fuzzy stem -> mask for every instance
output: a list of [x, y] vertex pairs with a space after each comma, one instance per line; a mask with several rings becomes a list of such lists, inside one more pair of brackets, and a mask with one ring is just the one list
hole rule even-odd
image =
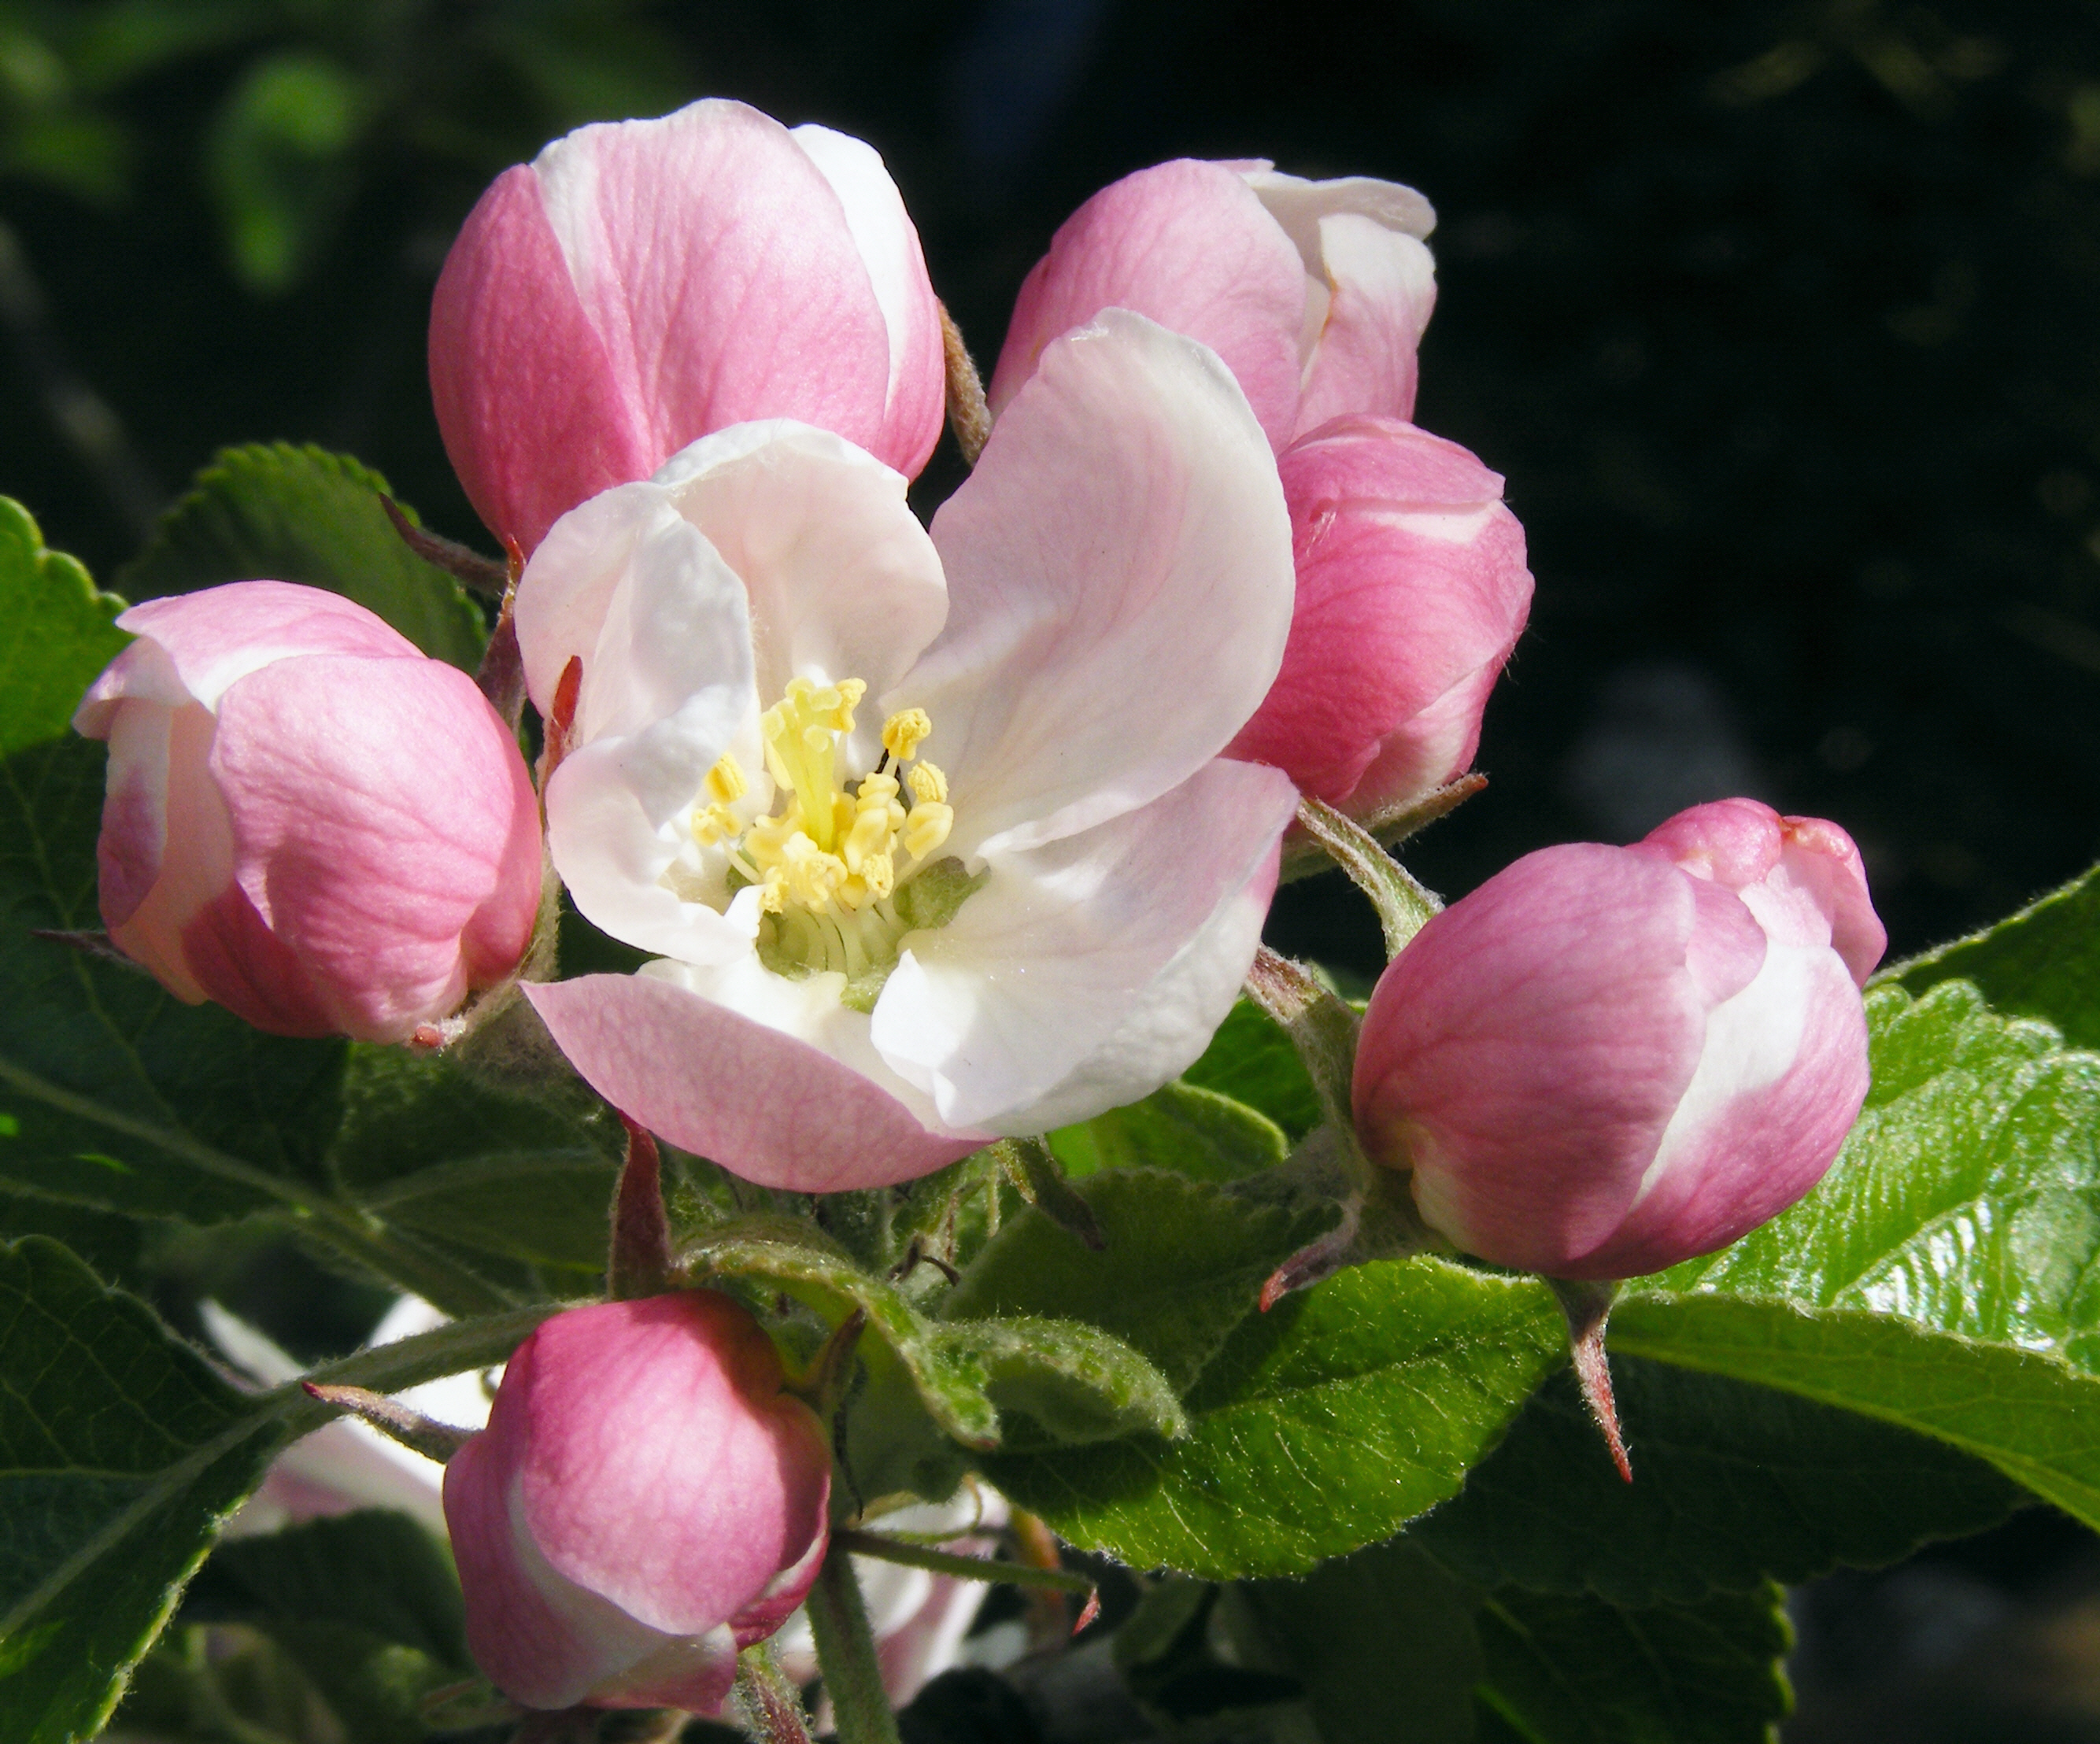
[[758, 1744], [811, 1744], [812, 1735], [797, 1692], [783, 1675], [768, 1642], [761, 1642], [739, 1653], [734, 1697], [735, 1709], [744, 1729]]
[[900, 1735], [882, 1681], [876, 1646], [849, 1553], [834, 1544], [805, 1601], [824, 1685], [836, 1714], [839, 1744], [901, 1744]]
[[946, 1552], [933, 1547], [870, 1530], [840, 1527], [831, 1535], [833, 1545], [853, 1553], [951, 1576], [988, 1583], [1003, 1583], [1079, 1594], [1092, 1594], [1096, 1584], [1086, 1576], [1057, 1567], [1049, 1568]]
[[667, 1214], [662, 1194], [659, 1147], [652, 1134], [623, 1112], [620, 1116], [628, 1134], [628, 1151], [615, 1191], [607, 1275], [609, 1294], [615, 1299], [633, 1299], [661, 1293], [673, 1287], [673, 1265]]
[[381, 1394], [354, 1385], [336, 1385], [302, 1381], [302, 1389], [314, 1399], [351, 1413], [397, 1442], [427, 1458], [444, 1464], [475, 1433], [440, 1423]]
[[1617, 1414], [1604, 1336], [1608, 1312], [1620, 1286], [1615, 1281], [1546, 1279], [1562, 1308], [1568, 1328], [1573, 1367], [1584, 1399], [1622, 1481], [1630, 1483], [1634, 1478]]
[[942, 333], [948, 420], [966, 463], [973, 468], [990, 434], [991, 421], [981, 378], [959, 327], [943, 305], [939, 310]]

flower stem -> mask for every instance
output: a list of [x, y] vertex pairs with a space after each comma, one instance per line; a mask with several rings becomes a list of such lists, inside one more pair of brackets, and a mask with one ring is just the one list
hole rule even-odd
[[861, 1592], [847, 1551], [834, 1544], [805, 1601], [823, 1681], [836, 1716], [838, 1744], [901, 1744], [900, 1735], [882, 1683], [880, 1666]]
[[967, 1580], [1048, 1589], [1085, 1596], [1094, 1592], [1094, 1583], [1088, 1576], [1064, 1570], [960, 1554], [878, 1532], [840, 1527], [832, 1533], [832, 1544], [854, 1553]]
[[759, 1744], [811, 1744], [811, 1734], [796, 1691], [782, 1672], [769, 1642], [761, 1642], [739, 1653], [734, 1697], [736, 1712], [746, 1732]]

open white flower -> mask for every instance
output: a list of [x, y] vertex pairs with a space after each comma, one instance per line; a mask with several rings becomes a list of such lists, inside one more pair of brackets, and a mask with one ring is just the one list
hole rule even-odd
[[1295, 791], [1277, 772], [1218, 757], [1268, 691], [1289, 632], [1294, 587], [1290, 526], [1273, 456], [1238, 386], [1208, 350], [1122, 310], [1054, 344], [928, 535], [906, 507], [904, 478], [837, 437], [792, 422], [740, 425], [691, 445], [650, 480], [604, 492], [557, 522], [521, 580], [516, 620], [532, 699], [548, 713], [572, 661], [580, 664], [568, 751], [546, 791], [550, 852], [580, 910], [607, 932], [661, 956], [635, 976], [591, 975], [527, 989], [562, 1050], [601, 1094], [663, 1135], [762, 1184], [815, 1191], [880, 1185], [923, 1174], [998, 1134], [1035, 1133], [1140, 1098], [1193, 1061], [1230, 1006], [1255, 949]]

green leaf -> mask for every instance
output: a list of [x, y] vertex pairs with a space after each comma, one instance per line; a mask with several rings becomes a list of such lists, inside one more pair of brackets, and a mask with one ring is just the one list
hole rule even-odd
[[[387, 1176], [378, 1141], [336, 1143], [344, 1117], [346, 1043], [267, 1036], [216, 1006], [185, 1006], [143, 973], [30, 934], [33, 927], [75, 931], [98, 924], [95, 848], [103, 799], [103, 747], [72, 735], [67, 721], [73, 703], [122, 637], [107, 623], [113, 601], [92, 594], [71, 560], [7, 561], [34, 544], [7, 514], [0, 514], [0, 587], [12, 641], [0, 650], [0, 675], [33, 706], [7, 717], [11, 753], [0, 762], [0, 981], [10, 995], [0, 1006], [0, 1199], [17, 1205], [32, 1199], [77, 1213], [175, 1218], [204, 1225], [269, 1212], [457, 1313], [495, 1306], [501, 1293], [409, 1229], [390, 1232], [339, 1193], [346, 1178], [363, 1191]], [[421, 1101], [381, 1136], [393, 1167], [490, 1156], [492, 1138], [537, 1131], [537, 1156], [572, 1147], [570, 1130], [542, 1108], [492, 1118], [492, 1098], [474, 1096], [451, 1067], [426, 1071]], [[483, 1244], [552, 1260], [516, 1222], [537, 1215], [539, 1202], [514, 1194], [511, 1223], [496, 1219]], [[432, 1229], [461, 1211], [456, 1176], [401, 1212], [401, 1224]], [[414, 1067], [400, 1050], [363, 1049], [358, 1081]], [[51, 1213], [13, 1222], [15, 1231], [49, 1226]], [[479, 1222], [437, 1230], [448, 1241]]]
[[2100, 1410], [2100, 1381], [2046, 1354], [1955, 1338], [1895, 1316], [1850, 1310], [1809, 1310], [1785, 1301], [1715, 1296], [1645, 1297], [1625, 1302], [1613, 1315], [1608, 1335], [1613, 1349], [1779, 1388], [1916, 1429], [1969, 1451], [2089, 1524], [2100, 1525], [2100, 1441], [2092, 1427]]
[[[276, 1447], [333, 1415], [293, 1385], [254, 1394], [238, 1394], [134, 1298], [108, 1289], [58, 1244], [34, 1236], [0, 1249], [0, 1737], [28, 1744], [63, 1744], [93, 1733], [109, 1711], [130, 1666], [151, 1642], [225, 1517], [253, 1486]], [[321, 1367], [317, 1378], [393, 1390], [505, 1359], [551, 1308], [537, 1308], [466, 1321]]]
[[1202, 1057], [1183, 1074], [1183, 1082], [1224, 1094], [1267, 1115], [1293, 1144], [1320, 1124], [1322, 1116], [1317, 1092], [1286, 1032], [1252, 1002], [1243, 998], [1234, 1006]]
[[29, 1744], [55, 1744], [95, 1732], [114, 1703], [129, 1667], [151, 1642], [224, 1515], [251, 1489], [278, 1442], [268, 1420], [161, 1328], [142, 1303], [104, 1289], [88, 1271], [57, 1244], [34, 1238], [0, 1249], [0, 1735]]
[[1260, 1203], [1210, 1183], [1159, 1170], [1105, 1173], [1087, 1179], [1083, 1191], [1106, 1242], [1103, 1249], [1090, 1250], [1033, 1209], [1008, 1223], [976, 1258], [939, 1310], [946, 1321], [1012, 1315], [1079, 1319], [1120, 1337], [1157, 1364], [1173, 1386], [1186, 1388], [1254, 1307], [1263, 1282], [1280, 1261], [1313, 1238], [1331, 1221], [1331, 1212]]
[[472, 672], [488, 636], [481, 614], [457, 580], [412, 552], [386, 518], [378, 497], [391, 490], [383, 477], [347, 456], [282, 443], [226, 448], [198, 475], [190, 492], [165, 513], [144, 548], [114, 579], [126, 597], [135, 601], [187, 592], [236, 580], [268, 579], [300, 583], [340, 593], [374, 612], [426, 653]]
[[1359, 1266], [1242, 1322], [1185, 1398], [1192, 1434], [1178, 1443], [1149, 1438], [980, 1460], [992, 1482], [1076, 1545], [1108, 1552], [1137, 1568], [1162, 1566], [1211, 1578], [1302, 1574], [1325, 1559], [1379, 1539], [1455, 1491], [1542, 1376], [1564, 1357], [1565, 1331], [1544, 1287], [1421, 1259]]
[[1592, 1592], [1621, 1605], [1697, 1602], [1715, 1589], [1750, 1591], [1768, 1578], [1794, 1583], [1839, 1566], [1894, 1562], [1929, 1538], [1967, 1535], [1994, 1524], [2027, 1500], [2023, 1491], [1991, 1466], [1927, 1437], [1788, 1394], [1630, 1356], [1619, 1350], [1612, 1363], [1619, 1416], [1632, 1451], [1635, 1482], [1620, 1480], [1567, 1371], [1551, 1377], [1456, 1497], [1409, 1527], [1408, 1536], [1446, 1566], [1488, 1588], [1508, 1583], [1561, 1593]]
[[[1056, 1442], [1079, 1444], [1146, 1433], [1176, 1439], [1187, 1433], [1187, 1421], [1180, 1401], [1160, 1371], [1128, 1345], [1095, 1328], [1070, 1320], [1024, 1318], [955, 1321], [933, 1328], [932, 1343], [960, 1367], [973, 1364], [983, 1373], [982, 1389], [1002, 1412], [1020, 1412]], [[1026, 1446], [1028, 1438], [1011, 1423], [1003, 1424], [1003, 1446]]]
[[1162, 1168], [1205, 1180], [1224, 1182], [1251, 1174], [1283, 1162], [1288, 1147], [1282, 1130], [1266, 1116], [1226, 1094], [1172, 1081], [1139, 1102], [1048, 1134], [1048, 1143], [1071, 1177], [1082, 1178], [1110, 1169]]
[[1487, 1670], [1478, 1690], [1483, 1744], [1518, 1740], [1531, 1744], [1777, 1744], [1777, 1724], [1792, 1705], [1781, 1663], [1793, 1640], [1776, 1586], [1746, 1594], [1723, 1594], [1685, 1607], [1619, 1608], [1595, 1598], [1573, 1598], [1506, 1589], [1492, 1596], [1477, 1617]]
[[333, 1123], [342, 1045], [267, 1037], [217, 1007], [185, 1008], [143, 975], [28, 935], [30, 928], [83, 929], [98, 925], [95, 852], [103, 799], [103, 747], [72, 735], [68, 719], [82, 692], [124, 640], [109, 622], [115, 601], [92, 592], [77, 564], [41, 552], [28, 520], [10, 504], [0, 511], [0, 590], [10, 640], [0, 650], [0, 676], [10, 696], [0, 772], [0, 981], [10, 995], [0, 1006], [0, 1187], [92, 1209], [211, 1221], [298, 1200], [317, 1184], [320, 1150]]
[[1326, 1562], [1305, 1579], [1243, 1582], [1233, 1593], [1259, 1631], [1264, 1663], [1297, 1680], [1321, 1744], [1462, 1744], [1471, 1737], [1475, 1687], [1483, 1672], [1482, 1653], [1473, 1618], [1480, 1595], [1403, 1539]]
[[443, 1544], [407, 1514], [389, 1509], [367, 1509], [226, 1543], [215, 1550], [189, 1598], [215, 1618], [238, 1618], [273, 1631], [283, 1625], [323, 1623], [346, 1627], [384, 1642], [405, 1646], [461, 1671], [470, 1671], [459, 1583]]
[[2100, 1443], [2089, 1431], [2100, 1390], [2100, 1056], [2062, 1050], [2046, 1025], [1997, 1016], [1966, 982], [1946, 982], [1916, 1002], [1901, 989], [1883, 986], [1868, 997], [1875, 1081], [1861, 1119], [1829, 1175], [1794, 1209], [1729, 1249], [1648, 1280], [1613, 1312], [1609, 1336], [1614, 1350], [1775, 1386], [1914, 1429], [1966, 1450], [2089, 1522], [2100, 1522]]
[[70, 720], [86, 686], [130, 639], [112, 623], [124, 601], [95, 589], [87, 572], [71, 557], [46, 550], [34, 521], [20, 504], [0, 495], [0, 694], [7, 699], [0, 716], [0, 757], [68, 733]]
[[558, 1080], [540, 1094], [478, 1082], [443, 1056], [419, 1058], [402, 1049], [359, 1045], [351, 1047], [343, 1091], [344, 1119], [328, 1157], [333, 1179], [342, 1194], [392, 1225], [532, 1265], [596, 1275], [603, 1272], [609, 1238], [609, 1209], [625, 1141], [615, 1116], [571, 1080]]
[[1895, 983], [1917, 997], [1944, 981], [1958, 979], [1973, 982], [1993, 1007], [2006, 1014], [2041, 1019], [2059, 1028], [2068, 1044], [2082, 1048], [2100, 1047], [2100, 867], [2095, 867], [1996, 925], [1884, 971], [1878, 980]]
[[224, 1544], [214, 1552], [188, 1594], [183, 1616], [246, 1622], [281, 1645], [333, 1709], [346, 1734], [368, 1744], [416, 1744], [431, 1730], [422, 1720], [423, 1700], [436, 1690], [475, 1675], [465, 1649], [461, 1596], [450, 1559], [439, 1541], [404, 1514], [369, 1509]]

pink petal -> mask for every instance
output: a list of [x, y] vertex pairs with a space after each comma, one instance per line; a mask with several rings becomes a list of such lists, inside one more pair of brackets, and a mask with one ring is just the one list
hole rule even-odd
[[[1748, 983], [1766, 949], [1762, 933], [1736, 899], [1651, 857], [1594, 844], [1569, 844], [1528, 855], [1429, 923], [1385, 973], [1368, 1008], [1355, 1075], [1355, 1119], [1374, 1156], [1414, 1168], [1414, 1193], [1427, 1219], [1466, 1249], [1504, 1264], [1557, 1275], [1596, 1248], [1625, 1217], [1702, 1053], [1710, 1002]], [[1709, 931], [1697, 974], [1687, 965], [1696, 934]]]
[[[651, 1627], [673, 1635], [704, 1634], [735, 1616], [823, 1539], [831, 1460], [827, 1435], [810, 1407], [782, 1390], [785, 1378], [771, 1342], [743, 1306], [712, 1291], [689, 1291], [569, 1312], [549, 1321], [513, 1362], [491, 1422], [492, 1433], [529, 1434], [528, 1455], [518, 1470], [517, 1499], [534, 1542], [553, 1570]], [[576, 1396], [575, 1376], [589, 1372], [588, 1409]], [[511, 1429], [504, 1416], [511, 1402], [525, 1422]]]
[[601, 1095], [660, 1135], [761, 1185], [805, 1191], [830, 1191], [885, 1185], [922, 1176], [980, 1147], [983, 1139], [931, 1133], [889, 1091], [816, 1046], [653, 975], [598, 975], [525, 987], [527, 997], [572, 1064]]
[[977, 469], [936, 515], [933, 535], [946, 571], [951, 603], [947, 628], [893, 698], [928, 709], [935, 726], [934, 755], [949, 775], [960, 853], [1002, 835], [1014, 848], [1039, 844], [1142, 806], [1177, 786], [1223, 749], [1269, 690], [1289, 631], [1293, 588], [1287, 517], [1273, 456], [1233, 381], [1204, 349], [1127, 311], [1110, 310], [1097, 325], [1056, 342], [999, 423]]
[[1856, 985], [1863, 987], [1886, 950], [1886, 931], [1872, 905], [1861, 854], [1846, 830], [1825, 820], [1789, 816], [1780, 820], [1785, 839], [1781, 862], [1789, 879], [1816, 892], [1818, 904], [1830, 919], [1832, 945], [1846, 964]]
[[225, 693], [210, 762], [232, 818], [235, 877], [257, 916], [315, 982], [339, 1028], [363, 1040], [396, 1040], [456, 1006], [477, 979], [504, 973], [523, 952], [536, 910], [540, 880], [536, 802], [514, 743], [470, 678], [441, 663], [323, 655], [282, 662], [254, 673]]
[[1658, 826], [1641, 844], [1702, 877], [1710, 877], [1742, 894], [1776, 940], [1790, 943], [1828, 943], [1838, 951], [1856, 984], [1863, 986], [1886, 949], [1886, 935], [1872, 905], [1862, 861], [1850, 836], [1835, 823], [1810, 817], [1782, 817], [1762, 801], [1733, 798], [1692, 808]]
[[187, 1003], [210, 998], [271, 1033], [302, 1036], [326, 1035], [334, 1028], [329, 1007], [295, 957], [271, 935], [235, 879], [232, 830], [226, 807], [209, 764], [217, 725], [203, 707], [193, 703], [170, 712], [155, 702], [137, 701], [121, 707], [112, 732], [112, 749], [122, 750], [137, 717], [165, 720], [165, 840], [176, 844], [176, 852], [163, 855], [145, 898], [121, 920], [104, 914], [115, 944]]
[[1342, 418], [1289, 448], [1278, 463], [1292, 520], [1298, 591], [1290, 636], [1279, 675], [1257, 713], [1232, 742], [1230, 755], [1277, 765], [1320, 798], [1357, 808], [1418, 796], [1463, 771], [1477, 742], [1480, 709], [1526, 619], [1532, 592], [1520, 526], [1499, 501], [1502, 480], [1460, 447], [1393, 419]]
[[443, 1504], [452, 1552], [467, 1598], [466, 1635], [471, 1657], [504, 1693], [527, 1707], [558, 1710], [574, 1706], [666, 1644], [664, 1635], [626, 1616], [611, 1603], [554, 1576], [514, 1516], [520, 1449], [512, 1442], [485, 1434], [475, 1437], [448, 1461], [443, 1473]]
[[75, 729], [90, 738], [104, 738], [116, 705], [130, 696], [150, 698], [172, 707], [192, 699], [210, 709], [229, 685], [273, 662], [298, 654], [325, 653], [422, 660], [415, 645], [361, 606], [323, 589], [271, 580], [254, 579], [150, 601], [127, 609], [117, 623], [142, 639], [118, 656], [90, 688], [74, 717]]
[[945, 353], [938, 301], [929, 282], [919, 240], [900, 193], [875, 148], [859, 139], [813, 124], [792, 129], [792, 137], [812, 160], [838, 196], [883, 313], [889, 342], [889, 377], [885, 421], [879, 437], [864, 446], [907, 477], [915, 477], [930, 456], [944, 425], [946, 410]]
[[1502, 648], [1418, 713], [1401, 722], [1379, 741], [1370, 762], [1353, 785], [1332, 802], [1360, 817], [1413, 804], [1471, 769], [1477, 752], [1485, 707], [1513, 647]]
[[[161, 874], [165, 844], [170, 746], [176, 711], [155, 702], [139, 701], [111, 708], [103, 724], [110, 744], [106, 773], [107, 794], [97, 846], [99, 906], [106, 928], [120, 927], [138, 912]], [[204, 742], [209, 742], [209, 717], [204, 723]]]
[[1718, 1054], [1722, 1068], [1701, 1096], [1704, 1069], [1696, 1077], [1648, 1172], [1649, 1187], [1610, 1238], [1563, 1272], [1573, 1277], [1621, 1278], [1639, 1275], [1726, 1245], [1793, 1205], [1819, 1182], [1841, 1147], [1864, 1102], [1868, 1080], [1864, 1010], [1842, 960], [1829, 949], [1773, 947], [1759, 979], [1772, 986], [1747, 990], [1741, 1022], [1731, 1025], [1725, 1006], [1711, 1016], [1703, 1067]]
[[615, 372], [607, 345], [586, 312], [542, 203], [540, 182], [531, 166], [516, 165], [497, 178], [474, 207], [448, 254], [435, 291], [428, 342], [432, 399], [448, 454], [473, 505], [492, 531], [532, 552], [561, 513], [609, 487], [646, 476], [658, 459], [646, 412], [630, 381]]
[[1344, 413], [1365, 412], [1407, 419], [1414, 412], [1418, 379], [1417, 350], [1436, 300], [1433, 262], [1427, 248], [1414, 238], [1384, 229], [1367, 217], [1343, 213], [1321, 220], [1321, 250], [1330, 289], [1328, 311], [1305, 378], [1294, 434], [1303, 434]]
[[1211, 348], [1238, 379], [1273, 447], [1282, 448], [1297, 421], [1300, 374], [1299, 337], [1306, 308], [1306, 273], [1290, 243], [1239, 174], [1222, 165], [1181, 159], [1138, 172], [1095, 194], [1059, 228], [1046, 255], [1025, 280], [987, 396], [994, 415], [1003, 415], [1053, 340], [1114, 306], [1132, 310]]
[[650, 469], [703, 434], [767, 416], [800, 418], [879, 451], [888, 410], [890, 368], [888, 323], [841, 202], [827, 178], [784, 126], [742, 103], [712, 99], [660, 119], [589, 126], [549, 147], [532, 165], [548, 217], [586, 313], [605, 346], [613, 379], [646, 421]]

